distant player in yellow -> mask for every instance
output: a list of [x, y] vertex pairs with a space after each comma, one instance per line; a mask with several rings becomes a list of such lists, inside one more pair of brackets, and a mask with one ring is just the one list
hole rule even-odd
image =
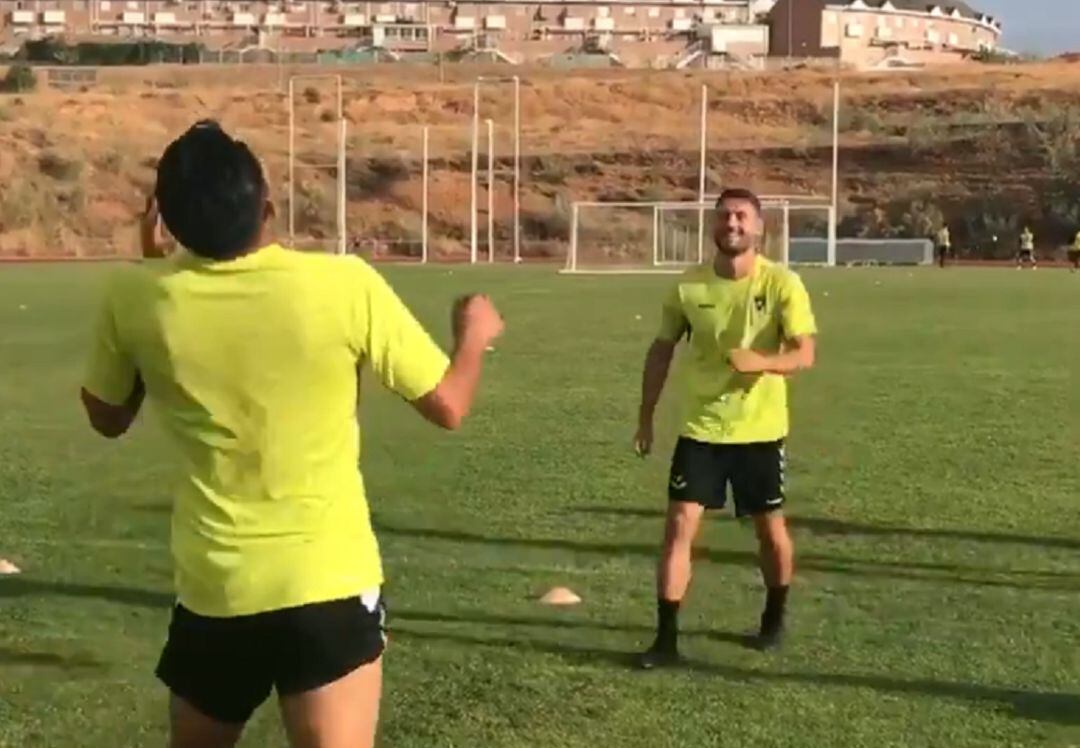
[[268, 231], [273, 211], [262, 169], [251, 151], [212, 123], [202, 121], [168, 146], [159, 162], [155, 192], [141, 226], [145, 255], [160, 255], [154, 239], [158, 211], [170, 235], [184, 248], [165, 261], [125, 267], [110, 281], [99, 316], [81, 397], [93, 428], [110, 439], [125, 434], [148, 398], [174, 446], [180, 475], [172, 510], [171, 537], [177, 600], [157, 674], [171, 691], [171, 748], [225, 748], [235, 745], [251, 713], [276, 689], [289, 741], [296, 748], [370, 748], [376, 732], [384, 644], [383, 571], [360, 472], [357, 367], [366, 363], [378, 379], [437, 425], [456, 429], [471, 407], [485, 349], [503, 325], [491, 302], [479, 295], [458, 301], [453, 313], [455, 352], [449, 361], [379, 274], [358, 258], [294, 252], [273, 242]]
[[952, 257], [952, 248], [950, 231], [947, 225], [943, 225], [936, 235], [936, 247], [938, 258], [939, 266], [944, 268], [948, 259]]
[[793, 571], [793, 551], [782, 511], [784, 501], [785, 439], [788, 434], [787, 375], [814, 365], [816, 325], [807, 292], [796, 273], [761, 256], [763, 224], [760, 201], [750, 190], [732, 189], [721, 194], [716, 207], [715, 242], [718, 250], [712, 262], [688, 270], [671, 288], [663, 302], [659, 332], [646, 357], [635, 449], [643, 456], [652, 450], [654, 414], [677, 344], [685, 338], [688, 350], [683, 395], [684, 422], [671, 464], [668, 492], [669, 500], [663, 548], [657, 572], [658, 630], [654, 644], [641, 656], [640, 665], [647, 668], [677, 663], [677, 614], [691, 579], [691, 549], [705, 509], [723, 509], [730, 484], [737, 516], [751, 516], [758, 539], [767, 597], [755, 644], [762, 649], [780, 644], [786, 601]]
[[1016, 268], [1020, 270], [1025, 261], [1031, 264], [1032, 269], [1037, 269], [1037, 260], [1035, 254], [1035, 238], [1033, 232], [1026, 225], [1020, 237], [1020, 246], [1016, 260]]
[[1069, 262], [1072, 264], [1072, 272], [1080, 271], [1080, 230], [1078, 230], [1073, 242], [1067, 253]]

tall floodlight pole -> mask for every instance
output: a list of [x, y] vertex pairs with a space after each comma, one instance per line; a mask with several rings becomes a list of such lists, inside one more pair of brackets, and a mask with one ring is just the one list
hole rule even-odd
[[288, 199], [288, 226], [290, 246], [295, 246], [295, 122], [294, 95], [294, 80], [290, 77], [288, 86], [289, 134], [288, 179], [289, 186]]
[[487, 227], [488, 263], [494, 262], [494, 229], [495, 177], [494, 136], [494, 121], [490, 118], [486, 120], [488, 154], [487, 155]]
[[521, 147], [521, 121], [520, 98], [520, 78], [516, 74], [513, 78], [514, 86], [514, 152], [513, 221], [513, 257], [515, 263], [521, 262], [520, 241], [520, 169]]
[[839, 124], [840, 102], [840, 84], [838, 80], [834, 83], [833, 112], [833, 141], [832, 164], [831, 205], [832, 216], [829, 224], [828, 265], [832, 266], [836, 264], [838, 207], [838, 181], [839, 159]]
[[429, 169], [429, 128], [426, 124], [422, 130], [422, 210], [421, 263], [428, 263], [428, 224], [429, 202], [429, 187], [428, 183]]
[[480, 81], [478, 78], [474, 85], [472, 131], [471, 183], [470, 196], [470, 263], [477, 263], [478, 239], [477, 215], [478, 205], [478, 196], [477, 177], [479, 158], [479, 115]]
[[337, 253], [343, 255], [347, 253], [346, 168], [347, 121], [343, 116], [339, 121], [339, 141], [337, 175], [338, 199], [337, 209], [338, 213], [337, 217], [338, 231]]
[[700, 135], [699, 172], [699, 187], [698, 200], [699, 204], [698, 217], [698, 244], [697, 251], [699, 263], [704, 261], [705, 210], [704, 206], [706, 186], [707, 148], [707, 111], [708, 94], [707, 85], [703, 84], [701, 88]]
[[472, 134], [473, 152], [471, 175], [471, 194], [472, 198], [470, 223], [471, 233], [470, 260], [474, 263], [478, 261], [478, 195], [480, 120], [479, 113], [480, 97], [479, 92], [482, 83], [512, 83], [514, 87], [514, 118], [513, 211], [514, 235], [513, 240], [515, 261], [520, 261], [520, 178], [521, 139], [520, 76], [504, 77], [492, 77], [478, 76], [474, 85], [473, 128]]

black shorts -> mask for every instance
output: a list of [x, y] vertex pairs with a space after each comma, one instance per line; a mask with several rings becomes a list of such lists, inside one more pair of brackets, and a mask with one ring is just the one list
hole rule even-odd
[[1034, 252], [1031, 250], [1020, 250], [1018, 254], [1018, 259], [1030, 261], [1034, 261]]
[[1069, 261], [1074, 263], [1080, 260], [1080, 249], [1073, 249], [1067, 251], [1067, 256]]
[[379, 658], [385, 646], [385, 609], [381, 595], [370, 609], [357, 597], [231, 618], [200, 617], [179, 604], [175, 607], [166, 643], [155, 674], [170, 690], [206, 715], [224, 723], [245, 723], [275, 687], [280, 695], [296, 694], [322, 687]]
[[669, 500], [675, 502], [693, 502], [710, 509], [721, 509], [726, 505], [727, 487], [730, 482], [737, 516], [757, 515], [780, 509], [784, 502], [785, 449], [783, 441], [743, 444], [709, 444], [682, 437], [678, 441], [674, 452], [669, 479]]

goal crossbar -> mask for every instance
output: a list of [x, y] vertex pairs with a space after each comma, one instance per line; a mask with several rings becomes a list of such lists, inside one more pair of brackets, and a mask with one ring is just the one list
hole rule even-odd
[[[700, 201], [577, 201], [571, 205], [569, 248], [564, 273], [644, 274], [681, 272], [684, 267], [704, 262], [706, 228], [715, 208], [715, 200]], [[761, 202], [767, 225], [765, 253], [778, 261], [788, 263], [793, 216], [806, 215], [819, 217], [827, 246], [825, 264], [835, 263], [835, 213], [831, 205], [818, 196], [762, 196]], [[611, 237], [599, 248], [608, 261], [605, 266], [593, 267], [582, 261], [582, 233], [590, 228], [610, 231]], [[593, 227], [588, 226], [583, 217], [598, 210], [615, 211], [619, 214]]]

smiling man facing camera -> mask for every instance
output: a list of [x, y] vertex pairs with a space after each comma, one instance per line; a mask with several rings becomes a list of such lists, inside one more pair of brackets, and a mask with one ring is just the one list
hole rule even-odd
[[222, 748], [234, 745], [251, 713], [276, 689], [289, 741], [296, 747], [363, 748], [373, 745], [381, 688], [381, 659], [384, 647], [381, 562], [359, 469], [360, 436], [357, 418], [357, 366], [366, 362], [385, 386], [413, 404], [425, 418], [445, 428], [457, 428], [471, 407], [486, 347], [503, 327], [494, 306], [482, 295], [459, 300], [453, 310], [454, 352], [450, 361], [375, 270], [357, 258], [293, 252], [272, 242], [268, 231], [273, 212], [263, 171], [252, 151], [211, 122], [200, 122], [167, 147], [158, 166], [155, 199], [164, 225], [183, 249], [162, 263], [129, 267], [111, 280], [100, 312], [81, 398], [93, 428], [110, 439], [127, 431], [146, 397], [153, 401], [175, 449], [183, 477], [174, 498], [171, 534], [177, 602], [157, 673], [171, 691], [171, 745], [175, 748]]
[[807, 292], [796, 273], [759, 255], [765, 228], [759, 199], [749, 190], [733, 189], [723, 192], [716, 205], [714, 237], [717, 251], [712, 262], [688, 270], [672, 287], [663, 303], [660, 330], [646, 357], [635, 449], [643, 456], [652, 449], [654, 412], [678, 341], [688, 339], [683, 404], [683, 426], [672, 460], [668, 490], [669, 500], [662, 556], [657, 569], [658, 629], [655, 642], [639, 661], [644, 668], [678, 663], [677, 614], [691, 579], [691, 550], [705, 509], [723, 509], [730, 484], [737, 516], [751, 516], [759, 542], [761, 571], [768, 592], [755, 645], [765, 649], [780, 644], [786, 600], [793, 571], [792, 546], [783, 517], [785, 453], [788, 419], [786, 375], [814, 365], [816, 327]]

